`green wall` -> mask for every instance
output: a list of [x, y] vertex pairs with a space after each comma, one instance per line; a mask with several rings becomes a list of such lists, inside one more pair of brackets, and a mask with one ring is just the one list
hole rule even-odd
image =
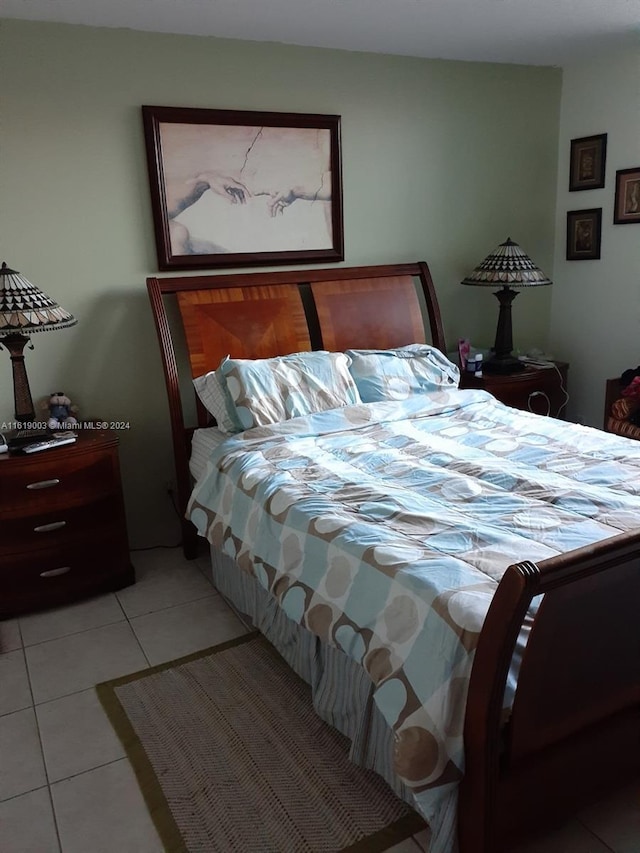
[[[616, 170], [640, 167], [640, 33], [629, 45], [592, 54], [588, 60], [567, 65], [563, 72], [558, 181], [556, 243], [550, 340], [552, 351], [570, 362], [569, 418], [596, 427], [602, 427], [606, 380], [640, 364], [640, 225], [613, 224]], [[570, 140], [607, 132], [607, 152], [605, 185], [602, 189], [568, 192]], [[566, 211], [602, 208], [601, 260], [566, 261]]]
[[[0, 256], [79, 317], [74, 329], [36, 336], [26, 359], [34, 400], [62, 387], [77, 402], [84, 417], [130, 421], [131, 429], [122, 433], [121, 451], [131, 542], [135, 546], [174, 542], [179, 534], [165, 486], [173, 477], [167, 408], [158, 348], [146, 295], [145, 278], [157, 272], [140, 111], [140, 104], [341, 114], [346, 265], [427, 259], [439, 294], [450, 348], [462, 334], [480, 346], [492, 344], [498, 304], [489, 291], [459, 286], [462, 277], [509, 235], [547, 271], [552, 270], [561, 71], [549, 68], [438, 61], [278, 45], [0, 20], [0, 77], [2, 92], [0, 135]], [[514, 305], [514, 338], [519, 349], [547, 344], [551, 287], [523, 292]], [[11, 379], [7, 354], [0, 358], [0, 419], [12, 417]]]

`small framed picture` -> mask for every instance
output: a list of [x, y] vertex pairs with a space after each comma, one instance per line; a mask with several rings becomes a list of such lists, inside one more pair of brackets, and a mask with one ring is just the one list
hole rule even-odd
[[578, 191], [605, 187], [605, 176], [607, 133], [588, 137], [579, 138], [571, 140], [570, 171], [569, 191]]
[[640, 166], [616, 171], [616, 183], [614, 213], [614, 224], [623, 224], [640, 223]]
[[567, 237], [566, 260], [589, 260], [600, 259], [601, 243], [601, 231], [602, 207], [593, 209], [579, 210], [567, 212]]

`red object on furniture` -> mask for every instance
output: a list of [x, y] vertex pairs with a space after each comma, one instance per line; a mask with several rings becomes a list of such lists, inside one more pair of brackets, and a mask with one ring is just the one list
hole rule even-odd
[[640, 409], [640, 401], [632, 397], [623, 396], [623, 389], [619, 378], [607, 379], [605, 398], [604, 427], [605, 431], [621, 435], [636, 440], [640, 440], [640, 427], [630, 422], [627, 418], [631, 413]]

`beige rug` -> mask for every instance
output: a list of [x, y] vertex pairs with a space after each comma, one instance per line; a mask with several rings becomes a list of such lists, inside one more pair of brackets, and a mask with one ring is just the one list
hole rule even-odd
[[395, 795], [379, 777], [348, 762], [348, 740], [320, 720], [313, 710], [309, 688], [284, 662], [261, 636], [252, 634], [187, 657], [97, 686], [99, 697], [123, 743], [137, 775], [145, 800], [167, 851], [214, 853], [328, 853], [385, 850], [420, 830], [425, 823]]

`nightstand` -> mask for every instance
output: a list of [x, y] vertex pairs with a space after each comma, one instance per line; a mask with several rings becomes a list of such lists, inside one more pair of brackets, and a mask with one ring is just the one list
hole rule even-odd
[[32, 454], [0, 455], [0, 619], [33, 610], [55, 606], [86, 596], [120, 588], [135, 582], [134, 570], [130, 562], [118, 454], [118, 440], [116, 432], [86, 429], [76, 431], [76, 443]]
[[567, 399], [565, 392], [567, 386], [568, 362], [553, 362], [553, 367], [544, 367], [529, 365], [522, 371], [508, 375], [488, 374], [478, 377], [466, 372], [461, 373], [460, 389], [481, 389], [486, 390], [506, 405], [526, 411], [563, 418]]

